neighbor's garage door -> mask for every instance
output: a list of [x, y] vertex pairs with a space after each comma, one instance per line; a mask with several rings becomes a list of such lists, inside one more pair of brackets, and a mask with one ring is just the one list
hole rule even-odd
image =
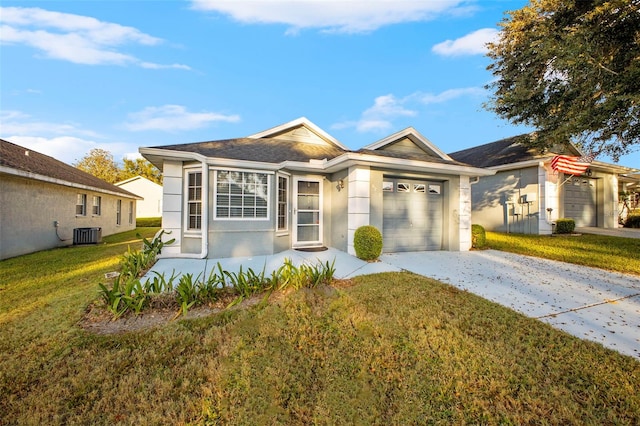
[[574, 219], [577, 227], [597, 226], [596, 189], [597, 180], [593, 179], [581, 177], [573, 177], [570, 181], [566, 183], [564, 187], [565, 212], [564, 217]]
[[383, 252], [421, 251], [428, 250], [440, 250], [442, 246], [443, 224], [443, 185], [439, 182], [433, 182], [385, 177], [383, 185]]

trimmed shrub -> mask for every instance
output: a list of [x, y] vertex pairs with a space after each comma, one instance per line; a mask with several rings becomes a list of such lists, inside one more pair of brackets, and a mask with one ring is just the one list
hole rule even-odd
[[374, 260], [378, 258], [382, 252], [383, 242], [382, 236], [379, 230], [373, 226], [362, 226], [356, 229], [354, 236], [354, 247], [357, 257], [363, 260]]
[[486, 233], [484, 228], [480, 225], [476, 224], [472, 224], [472, 247], [478, 249], [485, 248], [486, 244]]
[[634, 214], [629, 214], [626, 219], [624, 225], [625, 228], [640, 228], [640, 213], [632, 213]]
[[162, 217], [151, 217], [149, 218], [136, 218], [136, 227], [161, 227]]
[[575, 223], [574, 219], [568, 218], [561, 218], [556, 220], [556, 227], [555, 232], [558, 234], [571, 234], [575, 229]]

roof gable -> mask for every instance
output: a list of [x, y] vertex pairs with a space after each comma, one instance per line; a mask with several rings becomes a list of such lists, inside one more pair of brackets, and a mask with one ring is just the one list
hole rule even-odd
[[259, 132], [247, 137], [254, 139], [275, 139], [286, 140], [294, 142], [322, 145], [331, 145], [345, 150], [349, 149], [336, 139], [317, 126], [305, 117], [302, 117], [272, 128]]
[[363, 148], [363, 150], [383, 151], [388, 153], [408, 155], [414, 157], [422, 157], [427, 161], [433, 159], [440, 161], [452, 161], [452, 158], [443, 152], [425, 137], [412, 127], [407, 128], [382, 139]]
[[68, 186], [90, 188], [100, 192], [114, 193], [129, 198], [139, 198], [138, 196], [67, 164], [48, 156], [4, 140], [0, 139], [0, 167], [6, 172], [34, 179], [41, 180]]

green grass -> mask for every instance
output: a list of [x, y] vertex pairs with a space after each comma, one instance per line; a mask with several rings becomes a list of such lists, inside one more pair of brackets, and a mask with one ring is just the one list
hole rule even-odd
[[578, 236], [562, 236], [507, 234], [491, 232], [487, 232], [487, 246], [493, 249], [539, 257], [614, 271], [631, 274], [640, 275], [640, 239], [626, 238], [585, 234]]
[[[634, 424], [640, 416], [640, 363], [594, 343], [583, 341], [473, 295], [406, 272], [358, 277], [351, 287], [303, 289], [280, 298], [277, 302], [192, 320], [180, 320], [142, 332], [104, 336], [91, 334], [77, 326], [86, 306], [95, 299], [102, 274], [117, 269], [119, 257], [130, 243], [138, 245], [133, 232], [105, 239], [107, 244], [47, 251], [0, 262], [0, 424], [334, 424]], [[155, 230], [144, 231], [149, 238]]]

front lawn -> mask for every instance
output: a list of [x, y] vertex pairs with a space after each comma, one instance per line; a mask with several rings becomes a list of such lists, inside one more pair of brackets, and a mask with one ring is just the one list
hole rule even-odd
[[[0, 424], [469, 424], [634, 424], [640, 416], [640, 362], [593, 343], [581, 340], [456, 288], [408, 273], [368, 275], [334, 287], [303, 289], [248, 309], [229, 311], [198, 319], [180, 320], [145, 331], [115, 335], [95, 335], [78, 327], [86, 306], [97, 297], [97, 284], [105, 272], [116, 270], [119, 258], [129, 243], [139, 245], [132, 232], [106, 238], [103, 245], [52, 250], [0, 262]], [[142, 234], [151, 237], [156, 229], [147, 229]]]
[[487, 246], [493, 249], [515, 253], [539, 257], [630, 274], [640, 275], [640, 239], [604, 236], [587, 234], [572, 236], [563, 236], [508, 234], [491, 232], [487, 232]]

